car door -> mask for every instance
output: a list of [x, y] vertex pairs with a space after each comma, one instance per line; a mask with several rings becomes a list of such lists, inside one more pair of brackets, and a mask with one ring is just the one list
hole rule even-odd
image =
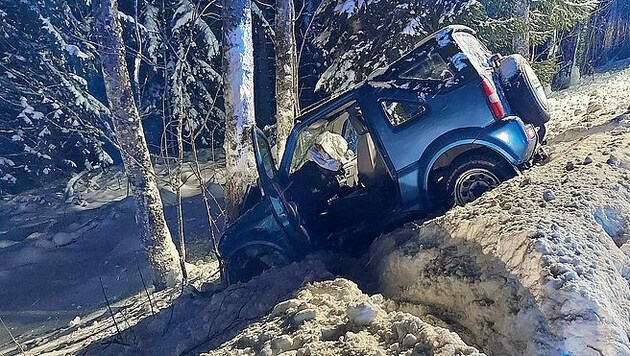
[[255, 127], [252, 132], [252, 137], [257, 168], [260, 180], [260, 186], [264, 199], [268, 199], [273, 212], [274, 216], [294, 246], [299, 250], [303, 249], [310, 244], [310, 238], [308, 233], [301, 224], [301, 220], [295, 207], [285, 196], [286, 187], [281, 184], [268, 140], [260, 128]]

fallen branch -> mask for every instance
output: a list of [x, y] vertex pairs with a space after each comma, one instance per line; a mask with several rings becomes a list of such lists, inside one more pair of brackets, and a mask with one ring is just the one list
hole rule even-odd
[[143, 286], [145, 292], [147, 296], [149, 302], [151, 313], [153, 318], [155, 318], [155, 313], [152, 301], [144, 280], [143, 276], [140, 269], [138, 262], [136, 262], [137, 267]]
[[110, 303], [106, 294], [104, 286], [101, 277], [99, 277], [100, 284], [102, 288], [102, 292], [104, 296], [110, 315], [113, 321], [115, 327], [117, 331], [117, 334], [122, 341], [122, 335], [120, 330], [115, 319]]
[[16, 339], [1, 317], [0, 316], [0, 321], [5, 329], [7, 331], [11, 338], [14, 343], [15, 343], [22, 354], [22, 355], [26, 355], [25, 351], [21, 345]]

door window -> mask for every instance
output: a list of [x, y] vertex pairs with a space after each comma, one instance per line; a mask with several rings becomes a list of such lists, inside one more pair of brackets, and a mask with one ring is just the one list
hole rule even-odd
[[404, 101], [382, 100], [381, 103], [386, 115], [393, 126], [398, 126], [408, 122], [420, 119], [426, 114], [427, 110], [426, 106], [424, 104], [415, 102]]

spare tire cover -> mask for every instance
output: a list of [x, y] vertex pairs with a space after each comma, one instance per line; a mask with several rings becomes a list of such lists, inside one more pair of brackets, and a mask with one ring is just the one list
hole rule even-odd
[[543, 86], [535, 73], [525, 58], [518, 54], [514, 54], [502, 59], [499, 68], [499, 72], [505, 93], [513, 112], [526, 122], [540, 127], [549, 121], [550, 117], [548, 109], [548, 101]]

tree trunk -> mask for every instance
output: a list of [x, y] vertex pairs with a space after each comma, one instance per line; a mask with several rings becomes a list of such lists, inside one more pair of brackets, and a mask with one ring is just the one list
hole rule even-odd
[[226, 173], [228, 178], [225, 185], [225, 197], [227, 218], [230, 222], [238, 217], [238, 207], [244, 196], [249, 185], [253, 184], [257, 176], [251, 136], [251, 131], [255, 124], [254, 99], [254, 71], [251, 4], [251, 0], [224, 0], [222, 14], [224, 25], [223, 33], [224, 45], [223, 49], [224, 63], [224, 93], [226, 124], [224, 145], [226, 157]]
[[276, 84], [276, 114], [277, 126], [276, 155], [279, 164], [285, 149], [286, 141], [293, 127], [295, 118], [299, 112], [298, 89], [297, 60], [295, 30], [294, 31], [295, 12], [293, 0], [276, 0], [275, 33]]
[[129, 75], [125, 58], [125, 52], [117, 10], [117, 0], [95, 1], [96, 28], [100, 31], [99, 37], [100, 51], [105, 88], [110, 109], [114, 128], [120, 148], [126, 174], [131, 184], [136, 207], [136, 220], [139, 226], [144, 247], [148, 254], [148, 258], [152, 271], [153, 282], [158, 290], [176, 285], [182, 281], [182, 272], [180, 268], [178, 254], [165, 221], [163, 209], [155, 174], [145, 139], [138, 110], [134, 102]]
[[529, 0], [517, 0], [514, 4], [514, 16], [519, 19], [520, 25], [517, 29], [517, 33], [515, 33], [512, 42], [512, 48], [514, 52], [522, 55], [529, 60], [529, 50], [530, 44], [528, 32], [529, 16]]

